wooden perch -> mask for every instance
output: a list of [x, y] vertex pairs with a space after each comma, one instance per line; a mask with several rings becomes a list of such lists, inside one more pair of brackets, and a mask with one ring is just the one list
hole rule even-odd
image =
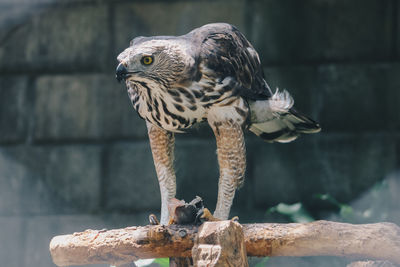
[[[262, 224], [246, 224], [242, 225], [245, 246], [248, 256], [315, 256], [320, 255], [341, 256], [359, 259], [368, 259], [387, 260], [396, 264], [400, 264], [400, 229], [397, 225], [389, 223], [364, 224], [358, 225], [325, 221], [318, 221], [304, 224], [297, 223], [285, 224], [266, 223]], [[190, 257], [200, 227], [172, 225], [168, 226], [156, 225], [154, 226], [130, 227], [122, 229], [97, 231], [92, 229], [70, 235], [57, 236], [52, 239], [50, 245], [50, 250], [54, 263], [59, 266], [94, 264], [106, 264], [121, 265], [138, 259], [168, 257]], [[219, 222], [207, 222], [202, 225], [213, 223], [224, 225], [225, 221]]]
[[200, 228], [192, 250], [193, 261], [197, 264], [194, 266], [235, 266], [248, 267], [248, 265], [243, 232], [239, 223], [231, 221], [222, 221], [220, 222], [209, 222], [202, 224]]

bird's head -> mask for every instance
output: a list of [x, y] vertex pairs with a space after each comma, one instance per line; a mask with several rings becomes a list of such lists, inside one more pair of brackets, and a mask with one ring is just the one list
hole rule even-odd
[[121, 53], [117, 58], [120, 63], [116, 70], [116, 77], [118, 81], [125, 80], [128, 86], [131, 83], [145, 83], [150, 87], [170, 87], [183, 81], [189, 78], [190, 73], [195, 61], [191, 55], [187, 44], [182, 40], [165, 37], [153, 38], [155, 37], [138, 37], [133, 40], [130, 46]]

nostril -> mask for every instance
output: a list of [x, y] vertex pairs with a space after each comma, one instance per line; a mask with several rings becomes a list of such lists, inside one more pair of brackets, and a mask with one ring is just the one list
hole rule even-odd
[[116, 71], [116, 78], [118, 82], [122, 82], [120, 81], [123, 80], [128, 72], [125, 66], [123, 66], [125, 65], [121, 63], [117, 66]]

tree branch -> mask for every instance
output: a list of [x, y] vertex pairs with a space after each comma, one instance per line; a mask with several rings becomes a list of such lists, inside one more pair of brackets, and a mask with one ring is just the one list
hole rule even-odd
[[[322, 221], [318, 221], [310, 223], [274, 224], [269, 223], [259, 224], [242, 224], [247, 255], [252, 256], [315, 256], [320, 255], [341, 256], [359, 259], [365, 258], [369, 259], [388, 260], [396, 264], [400, 264], [400, 229], [397, 225], [389, 223], [364, 224], [360, 225]], [[87, 230], [83, 232], [69, 235], [56, 236], [51, 240], [50, 250], [54, 263], [59, 266], [94, 264], [106, 263], [119, 265], [139, 259], [167, 257], [191, 257], [191, 253], [198, 230], [197, 226], [183, 226], [173, 225], [167, 226], [157, 225], [155, 226], [131, 227], [105, 231]]]

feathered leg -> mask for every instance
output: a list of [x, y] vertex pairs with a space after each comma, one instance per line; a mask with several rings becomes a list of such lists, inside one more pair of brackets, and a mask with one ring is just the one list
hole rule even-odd
[[173, 167], [174, 153], [174, 134], [166, 131], [151, 124], [147, 122], [148, 134], [149, 136], [151, 149], [159, 183], [161, 195], [161, 218], [160, 223], [164, 225], [168, 224], [169, 217], [168, 210], [168, 204], [170, 199], [175, 197], [176, 191], [176, 179], [175, 172]]
[[225, 220], [228, 219], [230, 210], [234, 197], [236, 189], [243, 184], [246, 165], [245, 145], [242, 128], [240, 124], [229, 122], [223, 122], [225, 123], [218, 124], [212, 127], [216, 137], [218, 159], [220, 170], [220, 175], [218, 189], [218, 196], [216, 208], [214, 215], [217, 218]]
[[246, 155], [244, 137], [242, 127], [244, 121], [247, 116], [243, 115], [247, 112], [247, 108], [244, 106], [243, 101], [238, 100], [238, 108], [241, 108], [243, 111], [237, 114], [234, 107], [224, 107], [209, 112], [208, 121], [216, 137], [218, 160], [220, 170], [220, 174], [218, 190], [218, 196], [216, 208], [214, 215], [217, 218], [224, 220], [228, 219], [229, 214], [235, 193], [235, 190], [243, 184], [246, 165]]

